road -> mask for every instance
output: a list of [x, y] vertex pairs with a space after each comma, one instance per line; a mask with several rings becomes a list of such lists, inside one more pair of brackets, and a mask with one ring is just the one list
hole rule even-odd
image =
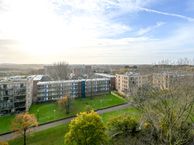
[[[35, 127], [31, 129], [30, 128], [30, 133], [38, 132], [46, 129], [54, 127], [59, 125], [68, 123], [69, 122], [74, 118], [76, 117], [69, 117], [71, 118], [67, 118], [62, 120], [57, 121], [42, 125]], [[108, 108], [96, 111], [98, 114], [102, 114], [108, 112], [115, 111], [121, 109], [123, 109], [129, 107], [129, 103], [125, 104], [124, 104], [117, 106]], [[6, 141], [14, 139], [18, 137], [19, 135], [15, 133], [8, 133], [10, 134], [1, 135], [0, 137], [0, 141]]]

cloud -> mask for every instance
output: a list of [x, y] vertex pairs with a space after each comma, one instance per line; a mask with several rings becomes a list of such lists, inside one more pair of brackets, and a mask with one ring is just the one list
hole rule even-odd
[[[151, 0], [96, 0], [92, 1], [84, 0], [30, 0], [32, 1], [20, 0], [15, 1], [9, 0], [3, 0], [4, 10], [0, 14], [0, 18], [1, 22], [0, 27], [0, 39], [4, 39], [0, 43], [1, 61], [14, 61], [20, 63], [24, 62], [27, 63], [50, 63], [65, 59], [71, 63], [149, 63], [160, 57], [169, 56], [175, 57], [174, 53], [180, 55], [181, 48], [185, 48], [185, 51], [191, 52], [194, 45], [192, 40], [194, 31], [191, 25], [185, 25], [179, 28], [168, 37], [158, 39], [152, 36], [146, 35], [165, 24], [166, 23], [158, 21], [155, 25], [141, 28], [136, 32], [133, 26], [125, 23], [122, 21], [115, 21], [115, 18], [129, 13], [133, 14], [140, 11], [177, 17], [190, 22], [193, 18], [175, 14], [158, 11], [146, 8], [158, 1]], [[124, 35], [122, 34], [130, 34], [135, 32], [135, 35]], [[9, 51], [3, 51], [6, 47]]]
[[173, 13], [164, 12], [155, 10], [142, 7], [137, 8], [141, 11], [149, 12], [154, 13], [160, 14], [163, 15], [175, 17], [179, 18], [192, 22], [194, 22], [194, 18], [182, 15]]
[[[194, 43], [193, 39], [194, 27], [192, 23], [187, 24], [185, 23], [186, 24], [180, 26], [175, 30], [174, 30], [170, 33], [168, 37], [158, 39], [154, 39], [149, 37], [131, 37], [114, 40], [112, 39], [104, 40], [104, 42], [100, 48], [105, 48], [99, 56], [103, 55], [110, 59], [113, 63], [118, 63], [116, 62], [124, 63], [126, 62], [131, 63], [135, 63], [139, 64], [144, 63], [151, 63], [156, 62], [165, 58], [170, 59], [177, 59], [181, 57], [186, 57], [191, 59], [193, 58], [194, 50]], [[110, 54], [111, 50], [115, 50]]]
[[141, 28], [141, 29], [137, 31], [137, 36], [140, 36], [150, 32], [159, 27], [165, 24], [164, 22], [157, 22], [155, 25], [144, 28]]

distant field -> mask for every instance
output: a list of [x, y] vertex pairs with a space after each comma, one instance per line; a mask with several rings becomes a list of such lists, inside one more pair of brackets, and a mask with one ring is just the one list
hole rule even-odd
[[[28, 136], [27, 140], [27, 144], [30, 145], [64, 145], [64, 136], [67, 130], [67, 126], [69, 125], [65, 124], [67, 125], [62, 125], [52, 128], [42, 131], [35, 133], [31, 134], [33, 135]], [[102, 115], [101, 115], [103, 120], [105, 123], [107, 122], [109, 118], [122, 114], [128, 113], [132, 115], [133, 117], [138, 118], [139, 116], [139, 111], [133, 108], [126, 108], [128, 109], [123, 109], [107, 113], [105, 113]], [[23, 142], [23, 138], [17, 138], [17, 139], [10, 141], [10, 145], [21, 145]]]
[[[56, 102], [51, 103], [35, 104], [30, 108], [29, 112], [36, 115], [37, 119], [40, 124], [43, 123], [48, 122], [59, 119], [71, 116], [72, 115], [74, 115], [82, 111], [85, 111], [85, 107], [88, 105], [89, 105], [94, 109], [100, 109], [111, 106], [125, 103], [127, 101], [122, 98], [121, 97], [110, 94], [106, 94], [108, 95], [98, 96], [94, 97], [93, 99], [87, 98], [82, 99], [80, 98], [73, 101], [71, 106], [72, 106], [70, 114], [65, 114], [58, 106]], [[14, 115], [8, 115], [10, 116], [6, 116], [0, 117], [0, 133], [2, 133], [7, 132], [11, 130], [10, 125], [14, 117]]]

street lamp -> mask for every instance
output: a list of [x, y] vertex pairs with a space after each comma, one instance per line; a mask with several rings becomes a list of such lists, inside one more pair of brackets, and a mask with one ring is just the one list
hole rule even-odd
[[37, 121], [39, 121], [39, 109], [37, 109]]
[[55, 118], [55, 114], [56, 110], [55, 109], [53, 110], [54, 116], [54, 120]]

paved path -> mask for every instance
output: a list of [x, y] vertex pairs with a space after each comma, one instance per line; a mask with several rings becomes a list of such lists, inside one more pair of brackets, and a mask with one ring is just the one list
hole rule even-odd
[[[63, 124], [65, 124], [71, 121], [74, 117], [69, 118], [65, 119], [59, 121], [53, 122], [39, 126], [35, 127], [36, 128], [31, 129], [30, 133], [38, 132], [49, 128], [57, 126]], [[96, 113], [102, 114], [104, 113], [113, 111], [126, 108], [130, 106], [129, 105], [128, 103], [126, 104], [125, 104], [109, 108], [96, 111], [98, 112]], [[0, 141], [6, 141], [11, 140], [18, 137], [19, 136], [15, 133], [11, 133], [4, 135], [0, 136]]]

